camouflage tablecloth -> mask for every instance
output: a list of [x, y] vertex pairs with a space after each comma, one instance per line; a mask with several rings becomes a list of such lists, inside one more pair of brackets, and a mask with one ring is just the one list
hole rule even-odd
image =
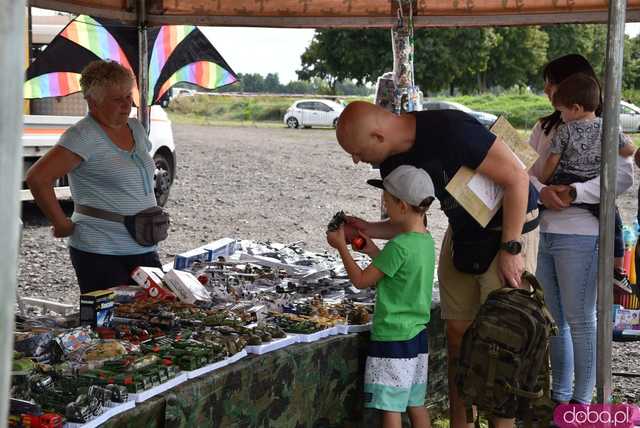
[[[207, 427], [307, 427], [312, 428], [377, 426], [375, 413], [363, 409], [361, 398], [365, 357], [368, 334], [352, 334], [330, 337], [317, 342], [295, 345], [264, 355], [248, 357], [234, 364], [182, 384], [163, 394], [138, 405], [133, 409], [114, 418], [103, 426], [109, 427], [159, 427], [184, 428]], [[446, 407], [446, 354], [442, 324], [438, 308], [434, 309], [429, 327], [430, 337], [429, 386], [427, 403], [436, 415]]]

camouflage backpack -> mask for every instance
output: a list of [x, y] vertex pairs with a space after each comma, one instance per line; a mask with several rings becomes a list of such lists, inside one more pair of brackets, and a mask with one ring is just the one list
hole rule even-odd
[[532, 274], [524, 272], [522, 281], [531, 285], [531, 290], [506, 287], [491, 292], [463, 337], [456, 375], [456, 382], [459, 394], [466, 404], [468, 422], [473, 423], [472, 405], [476, 405], [479, 412], [491, 416], [523, 419], [527, 426], [548, 424], [552, 417], [553, 407], [549, 391], [549, 336], [558, 332], [551, 315], [545, 305], [541, 286]]

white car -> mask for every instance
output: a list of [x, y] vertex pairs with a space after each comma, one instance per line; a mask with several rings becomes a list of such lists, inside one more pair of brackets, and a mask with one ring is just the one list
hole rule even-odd
[[468, 107], [456, 102], [436, 100], [431, 100], [423, 103], [423, 110], [445, 110], [450, 109], [462, 111], [474, 117], [482, 124], [487, 127], [490, 127], [497, 119], [496, 115], [489, 113], [472, 110]]
[[290, 128], [318, 126], [331, 126], [335, 128], [337, 124], [338, 118], [344, 109], [343, 105], [333, 101], [316, 99], [302, 100], [294, 102], [287, 110], [284, 116], [284, 123]]
[[621, 100], [620, 113], [620, 126], [623, 132], [640, 132], [640, 107], [630, 103]]

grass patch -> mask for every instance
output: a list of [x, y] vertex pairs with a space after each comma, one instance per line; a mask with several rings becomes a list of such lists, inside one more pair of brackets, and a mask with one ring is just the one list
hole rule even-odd
[[501, 95], [486, 94], [475, 96], [465, 96], [445, 98], [447, 100], [458, 102], [467, 106], [474, 110], [482, 111], [505, 116], [514, 127], [521, 129], [531, 129], [540, 117], [550, 114], [553, 110], [546, 96], [542, 96], [529, 93], [520, 94], [516, 93], [508, 93]]
[[[195, 95], [178, 97], [172, 100], [167, 110], [182, 123], [200, 123], [247, 122], [281, 122], [287, 110], [293, 102], [300, 99], [292, 97], [274, 97], [266, 96], [248, 97]], [[527, 93], [507, 93], [499, 96], [491, 94], [472, 96], [450, 97], [438, 98], [462, 103], [475, 110], [484, 111], [499, 115], [505, 115], [515, 128], [531, 129], [539, 117], [549, 114], [552, 110], [546, 97]], [[348, 97], [347, 102], [359, 99], [372, 100], [362, 97]], [[308, 97], [313, 99], [313, 94]]]

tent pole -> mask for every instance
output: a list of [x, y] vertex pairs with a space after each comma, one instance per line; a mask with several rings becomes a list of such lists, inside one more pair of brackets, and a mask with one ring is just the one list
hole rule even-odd
[[620, 100], [624, 43], [624, 31], [626, 0], [610, 0], [609, 5], [608, 34], [607, 40], [603, 114], [603, 134], [601, 162], [599, 240], [597, 327], [597, 364], [596, 375], [597, 403], [610, 403], [612, 396], [611, 363], [612, 335], [612, 291], [615, 191], [618, 144]]
[[148, 79], [148, 43], [147, 20], [147, 15], [146, 0], [138, 0], [137, 5], [138, 29], [139, 58], [138, 76], [138, 80], [140, 95], [140, 105], [138, 109], [138, 117], [148, 134], [150, 123], [148, 101], [148, 88], [149, 84]]
[[26, 10], [24, 0], [0, 0], [0, 69], [6, 78], [0, 79], [0, 152], [0, 199], [3, 203], [0, 208], [0, 233], [3, 237], [3, 245], [0, 245], [0, 317], [0, 395], [0, 425], [5, 427], [8, 419], [9, 389], [11, 376], [13, 341], [15, 299], [16, 292], [19, 238], [20, 199], [19, 194], [22, 170], [22, 145], [21, 141], [22, 129], [23, 87], [21, 83], [5, 76], [24, 76], [24, 54]]

